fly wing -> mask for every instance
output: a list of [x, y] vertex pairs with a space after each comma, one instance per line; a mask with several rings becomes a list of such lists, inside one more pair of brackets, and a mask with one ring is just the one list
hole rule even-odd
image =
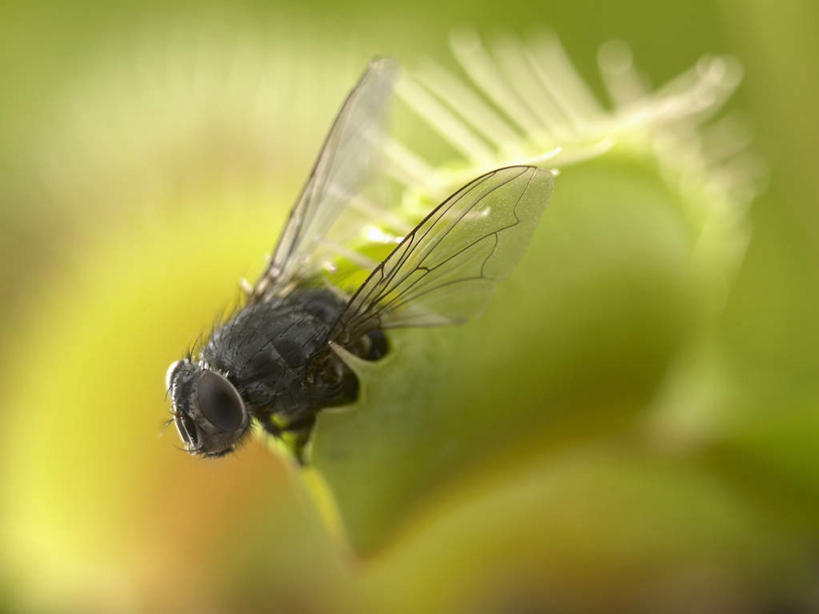
[[553, 189], [553, 176], [550, 171], [528, 166], [512, 166], [492, 171], [474, 180], [449, 197], [416, 226], [373, 271], [351, 299], [331, 333], [331, 340], [343, 345], [376, 328], [389, 328], [444, 325], [458, 323], [478, 313], [485, 305], [497, 281], [507, 276], [522, 256]]
[[373, 173], [398, 67], [388, 59], [377, 59], [371, 63], [345, 101], [335, 119], [308, 179], [291, 211], [269, 264], [249, 295], [252, 302], [283, 294], [292, 286], [312, 275], [319, 267], [317, 249], [342, 212], [357, 195]]

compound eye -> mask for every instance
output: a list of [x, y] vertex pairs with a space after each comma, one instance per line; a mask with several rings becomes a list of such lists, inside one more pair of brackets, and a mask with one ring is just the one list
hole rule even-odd
[[199, 410], [210, 423], [223, 431], [230, 432], [238, 430], [244, 423], [245, 412], [244, 405], [238, 393], [231, 383], [220, 375], [211, 371], [205, 371], [200, 377], [197, 387], [197, 397]]

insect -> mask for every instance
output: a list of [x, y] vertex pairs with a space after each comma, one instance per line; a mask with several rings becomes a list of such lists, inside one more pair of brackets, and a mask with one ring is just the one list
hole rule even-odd
[[304, 462], [302, 452], [320, 409], [351, 403], [357, 398], [359, 382], [337, 348], [365, 360], [377, 360], [390, 351], [385, 329], [456, 324], [481, 311], [497, 281], [506, 276], [523, 253], [553, 188], [552, 172], [532, 166], [509, 166], [486, 173], [450, 195], [404, 236], [353, 292], [331, 286], [322, 272], [322, 255], [329, 230], [349, 224], [354, 201], [375, 174], [375, 160], [397, 70], [391, 60], [379, 59], [372, 62], [340, 108], [308, 179], [291, 211], [266, 270], [246, 294], [243, 305], [215, 329], [200, 349], [169, 366], [165, 382], [172, 404], [172, 418], [187, 452], [213, 458], [233, 451], [255, 420], [271, 435], [295, 441], [296, 458]]

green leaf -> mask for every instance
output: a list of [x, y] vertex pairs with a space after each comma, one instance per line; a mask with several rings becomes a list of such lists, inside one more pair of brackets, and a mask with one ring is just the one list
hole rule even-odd
[[558, 177], [554, 194], [524, 260], [509, 280], [501, 284], [483, 317], [457, 328], [398, 331], [390, 334], [392, 353], [379, 363], [352, 362], [363, 384], [360, 399], [354, 406], [320, 413], [309, 455], [320, 499], [358, 552], [369, 553], [388, 543], [416, 514], [433, 505], [444, 493], [465, 483], [480, 485], [492, 473], [510, 470], [530, 457], [579, 439], [597, 438], [626, 429], [649, 401], [698, 315], [690, 256], [692, 236], [679, 211], [679, 202], [652, 170], [635, 163], [611, 158], [573, 169]]

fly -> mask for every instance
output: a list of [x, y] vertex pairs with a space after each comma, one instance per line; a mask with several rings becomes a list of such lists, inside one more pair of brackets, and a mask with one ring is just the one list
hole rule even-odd
[[332, 242], [326, 238], [335, 229], [355, 226], [355, 201], [374, 176], [380, 139], [397, 71], [389, 59], [373, 60], [341, 107], [310, 174], [288, 218], [266, 270], [246, 294], [244, 304], [216, 329], [197, 352], [171, 364], [166, 376], [173, 420], [187, 452], [213, 458], [233, 451], [255, 421], [276, 438], [289, 438], [298, 459], [303, 462], [303, 449], [320, 409], [352, 403], [357, 399], [359, 382], [336, 348], [365, 360], [378, 360], [389, 351], [386, 329], [456, 324], [481, 311], [496, 282], [507, 275], [523, 253], [554, 186], [552, 172], [532, 166], [509, 166], [488, 172], [454, 192], [403, 237], [357, 288], [349, 293], [328, 283], [323, 272], [323, 252]]

